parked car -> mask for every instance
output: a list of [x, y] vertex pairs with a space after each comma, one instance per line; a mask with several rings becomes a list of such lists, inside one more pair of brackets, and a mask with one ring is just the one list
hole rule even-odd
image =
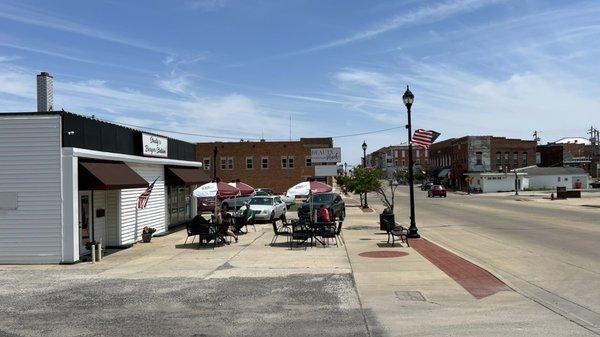
[[237, 197], [231, 197], [223, 200], [221, 204], [222, 209], [226, 211], [235, 210], [237, 210], [244, 205], [245, 202], [249, 202], [252, 198], [252, 196], [239, 196]]
[[281, 199], [286, 205], [287, 209], [289, 209], [291, 205], [295, 204], [295, 198], [294, 196], [280, 195]]
[[274, 194], [273, 190], [266, 188], [259, 188], [255, 189], [255, 196], [270, 196], [274, 195]]
[[286, 213], [286, 204], [282, 201], [280, 196], [254, 196], [249, 200], [250, 208], [254, 213], [254, 218], [257, 220], [263, 220], [272, 221], [276, 219], [285, 219]]
[[433, 197], [437, 196], [441, 197], [445, 197], [447, 196], [447, 192], [445, 187], [442, 185], [433, 185], [429, 191], [428, 192], [428, 197]]
[[345, 216], [345, 204], [343, 200], [339, 194], [335, 193], [326, 193], [322, 194], [317, 194], [312, 196], [302, 203], [298, 210], [298, 217], [310, 217], [310, 213], [311, 203], [312, 203], [313, 210], [319, 209], [322, 205], [330, 210], [332, 214], [332, 219], [344, 220]]
[[197, 198], [197, 208], [200, 213], [209, 212], [214, 212], [215, 206], [215, 198], [213, 197], [200, 197], [202, 198]]
[[433, 185], [433, 183], [429, 182], [425, 182], [421, 184], [421, 190], [424, 191], [429, 191]]

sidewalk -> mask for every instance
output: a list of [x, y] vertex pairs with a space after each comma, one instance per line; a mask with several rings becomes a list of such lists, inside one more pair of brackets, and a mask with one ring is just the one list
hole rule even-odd
[[[346, 241], [346, 249], [361, 302], [373, 336], [385, 335], [422, 336], [505, 336], [509, 335], [538, 336], [563, 336], [592, 335], [590, 332], [551, 312], [534, 302], [522, 296], [506, 287], [503, 291], [479, 299], [464, 288], [447, 274], [460, 273], [466, 269], [465, 265], [457, 263], [454, 269], [444, 272], [412, 248], [406, 247], [380, 247], [387, 237], [379, 231], [377, 217], [380, 210], [370, 213], [364, 213], [354, 207], [347, 211], [348, 217], [343, 228]], [[371, 258], [359, 256], [363, 251], [401, 251], [409, 255], [392, 258]], [[466, 274], [467, 282], [478, 284], [477, 276], [470, 278]], [[417, 246], [417, 242], [412, 240], [413, 246]]]

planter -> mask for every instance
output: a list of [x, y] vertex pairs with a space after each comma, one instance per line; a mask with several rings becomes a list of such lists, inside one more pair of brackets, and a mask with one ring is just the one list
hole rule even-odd
[[395, 226], [395, 215], [392, 213], [381, 213], [380, 216], [380, 230], [387, 232], [391, 231]]
[[147, 243], [151, 242], [152, 234], [147, 233], [143, 233], [142, 236], [142, 241], [146, 243]]

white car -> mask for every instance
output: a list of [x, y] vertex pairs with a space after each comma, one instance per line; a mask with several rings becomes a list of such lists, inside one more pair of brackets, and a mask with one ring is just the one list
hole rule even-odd
[[280, 219], [284, 219], [286, 214], [286, 204], [282, 201], [280, 196], [255, 196], [249, 201], [250, 208], [254, 213], [254, 218], [257, 220], [266, 220], [270, 221]]

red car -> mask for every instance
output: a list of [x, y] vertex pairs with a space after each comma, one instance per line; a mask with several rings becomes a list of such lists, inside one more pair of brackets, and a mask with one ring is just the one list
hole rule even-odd
[[437, 196], [441, 197], [445, 197], [447, 196], [447, 192], [444, 186], [440, 185], [434, 185], [429, 189], [428, 193], [428, 197], [433, 197]]
[[198, 210], [200, 213], [209, 212], [214, 212], [215, 206], [215, 198], [213, 197], [200, 197], [202, 198], [197, 198], [198, 206]]

